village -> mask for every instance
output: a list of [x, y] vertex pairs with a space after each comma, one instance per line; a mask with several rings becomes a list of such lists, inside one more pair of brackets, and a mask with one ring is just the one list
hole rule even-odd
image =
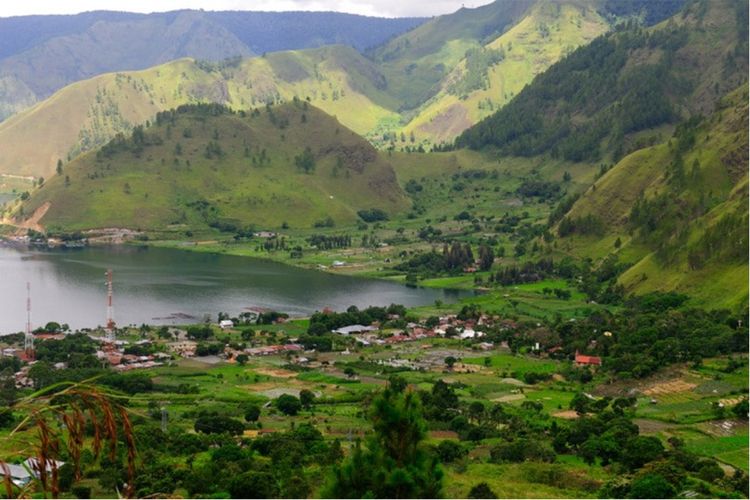
[[[299, 336], [288, 335], [284, 327], [291, 324], [283, 314], [273, 322], [274, 335], [260, 335], [250, 338], [244, 333], [262, 311], [255, 311], [233, 319], [224, 318], [213, 325], [200, 325], [202, 339], [197, 339], [194, 333], [198, 327], [161, 327], [158, 334], [145, 335], [143, 331], [128, 328], [116, 330], [83, 330], [84, 334], [98, 346], [93, 354], [103, 367], [119, 373], [171, 365], [180, 359], [193, 359], [211, 365], [224, 362], [245, 364], [252, 358], [274, 356], [282, 357], [290, 363], [311, 368], [327, 368], [314, 360], [319, 352], [314, 348], [307, 348], [299, 342]], [[383, 328], [378, 320], [369, 325], [353, 324], [333, 329], [328, 333], [334, 338], [331, 350], [345, 356], [355, 352], [366, 352], [368, 348], [389, 348], [406, 344], [410, 347], [396, 352], [420, 352], [419, 356], [404, 358], [399, 354], [390, 358], [378, 359], [377, 363], [393, 368], [422, 371], [446, 369], [445, 358], [457, 358], [466, 353], [488, 353], [494, 351], [509, 352], [508, 341], [493, 342], [485, 340], [487, 331], [500, 332], [512, 331], [519, 326], [514, 321], [484, 314], [474, 319], [459, 319], [456, 314], [448, 314], [423, 322], [409, 322], [402, 328]], [[61, 341], [73, 332], [49, 332], [36, 330], [25, 347], [5, 345], [0, 349], [2, 356], [15, 356], [25, 364], [14, 375], [16, 388], [34, 387], [29, 372], [36, 362], [33, 347], [39, 343]], [[535, 358], [553, 358], [563, 348], [558, 345], [543, 345], [535, 341], [524, 350]], [[576, 367], [601, 367], [601, 357], [582, 354], [576, 351], [573, 362]], [[463, 349], [456, 351], [435, 350], [433, 344], [424, 342], [434, 339], [452, 339]], [[470, 370], [476, 367], [450, 363], [453, 371]], [[68, 368], [67, 363], [61, 361], [51, 364], [56, 371]], [[212, 342], [211, 349], [206, 353], [206, 341], [210, 340], [226, 342]], [[398, 320], [398, 315], [390, 315], [389, 320]]]

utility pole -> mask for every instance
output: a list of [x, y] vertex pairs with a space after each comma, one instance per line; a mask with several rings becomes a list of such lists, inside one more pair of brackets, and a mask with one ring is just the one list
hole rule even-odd
[[162, 406], [161, 409], [161, 431], [164, 433], [168, 432], [167, 431], [168, 417], [168, 411], [166, 407], [167, 406]]
[[24, 350], [27, 356], [32, 360], [34, 356], [34, 338], [32, 333], [31, 322], [31, 305], [30, 286], [30, 282], [27, 282], [27, 317], [26, 330], [24, 338]]
[[113, 289], [112, 270], [110, 269], [106, 271], [107, 283], [107, 318], [105, 330], [106, 334], [106, 340], [111, 343], [114, 343], [116, 338], [115, 335], [116, 326], [113, 317]]

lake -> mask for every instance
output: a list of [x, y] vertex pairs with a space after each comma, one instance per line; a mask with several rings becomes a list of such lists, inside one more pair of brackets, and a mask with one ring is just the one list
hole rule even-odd
[[392, 282], [337, 275], [297, 268], [264, 260], [170, 249], [128, 246], [49, 250], [29, 250], [0, 246], [0, 333], [24, 331], [26, 322], [26, 282], [31, 284], [32, 328], [51, 322], [68, 323], [72, 328], [97, 327], [106, 321], [106, 295], [105, 270], [112, 268], [114, 278], [114, 319], [118, 325], [139, 324], [182, 324], [201, 321], [209, 313], [215, 322], [217, 312], [226, 312], [233, 316], [253, 307], [274, 309], [294, 316], [305, 315], [326, 307], [343, 311], [352, 304], [362, 308], [371, 305], [384, 306], [393, 303], [412, 306], [433, 304], [435, 300], [452, 302], [473, 292], [417, 288], [412, 288]]

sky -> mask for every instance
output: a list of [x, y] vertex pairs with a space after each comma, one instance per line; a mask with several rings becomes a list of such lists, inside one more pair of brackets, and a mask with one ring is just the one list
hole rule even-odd
[[71, 14], [94, 10], [110, 10], [149, 13], [183, 9], [279, 11], [297, 10], [318, 11], [335, 11], [382, 17], [430, 16], [451, 13], [463, 6], [471, 8], [490, 3], [490, 0], [264, 0], [81, 0], [26, 0], [22, 1], [0, 1], [0, 17], [40, 14]]

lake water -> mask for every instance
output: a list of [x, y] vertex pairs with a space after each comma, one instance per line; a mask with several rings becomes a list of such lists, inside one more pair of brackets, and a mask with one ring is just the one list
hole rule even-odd
[[269, 308], [293, 315], [303, 315], [328, 307], [341, 311], [352, 305], [362, 307], [395, 303], [412, 306], [432, 304], [436, 300], [451, 302], [471, 292], [413, 288], [390, 282], [336, 275], [296, 268], [263, 260], [169, 249], [126, 246], [43, 251], [25, 250], [0, 246], [0, 333], [24, 331], [26, 322], [26, 282], [31, 282], [32, 328], [53, 321], [69, 324], [72, 328], [95, 327], [106, 321], [106, 296], [105, 271], [111, 267], [114, 277], [114, 316], [117, 324], [182, 324], [201, 321], [206, 313], [214, 318], [221, 311], [234, 315], [253, 307]]

